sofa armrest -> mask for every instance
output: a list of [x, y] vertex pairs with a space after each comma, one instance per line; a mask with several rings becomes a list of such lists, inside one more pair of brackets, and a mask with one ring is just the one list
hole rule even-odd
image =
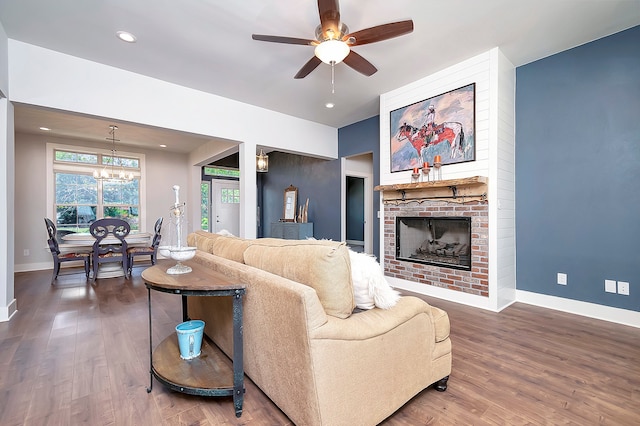
[[375, 309], [356, 313], [345, 320], [328, 316], [328, 323], [312, 331], [313, 367], [323, 425], [378, 424], [419, 392], [433, 383], [449, 375], [451, 370], [451, 351], [450, 338], [438, 343], [436, 337], [437, 321], [449, 322], [447, 315], [434, 318], [431, 305], [413, 296], [403, 296], [393, 308], [387, 310]]
[[[311, 338], [316, 339], [355, 340], [364, 340], [382, 335], [404, 323], [418, 315], [426, 315], [433, 321], [431, 306], [421, 299], [411, 296], [403, 296], [395, 306], [387, 310], [377, 308], [356, 313], [345, 319], [341, 319], [329, 316], [326, 324], [312, 331]], [[431, 329], [431, 335], [423, 337], [432, 339], [435, 343], [435, 329]]]

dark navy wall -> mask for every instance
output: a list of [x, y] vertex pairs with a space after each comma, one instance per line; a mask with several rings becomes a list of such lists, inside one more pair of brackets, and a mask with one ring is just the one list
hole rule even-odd
[[[314, 222], [314, 236], [319, 239], [324, 238], [341, 241], [341, 193], [341, 175], [340, 160], [323, 160], [280, 152], [271, 152], [269, 156], [269, 172], [258, 174], [258, 203], [261, 207], [261, 217], [262, 229], [259, 229], [258, 236], [270, 237], [270, 223], [278, 221], [282, 216], [284, 189], [290, 185], [298, 187], [299, 204], [304, 203], [309, 197], [309, 222]], [[339, 146], [339, 158], [368, 153], [373, 153], [374, 186], [379, 185], [379, 117], [376, 116], [348, 126], [338, 130]], [[376, 213], [379, 208], [379, 193], [374, 191], [373, 202], [374, 221], [373, 238], [374, 255], [379, 256], [379, 220]]]
[[[379, 171], [380, 167], [379, 137], [379, 116], [375, 116], [370, 118], [339, 129], [338, 131], [339, 149], [339, 158], [368, 153], [373, 153], [373, 185], [374, 187], [380, 184], [380, 175]], [[375, 190], [372, 198], [373, 208], [373, 253], [379, 260], [379, 246], [380, 226], [377, 214], [379, 207], [380, 193]]]
[[261, 191], [263, 232], [261, 236], [270, 237], [270, 223], [279, 221], [283, 216], [283, 204], [284, 190], [290, 185], [296, 186], [298, 190], [298, 205], [304, 204], [309, 197], [308, 221], [314, 223], [314, 237], [318, 239], [324, 238], [340, 241], [341, 237], [340, 227], [341, 221], [340, 192], [340, 162], [336, 160], [329, 161], [280, 152], [271, 152], [269, 156], [269, 172], [261, 174], [262, 189]]
[[[517, 289], [632, 310], [640, 311], [640, 131], [640, 26], [517, 68], [516, 73], [516, 192]], [[630, 282], [630, 296], [604, 292], [604, 279]], [[557, 272], [568, 273], [568, 286], [556, 285]]]

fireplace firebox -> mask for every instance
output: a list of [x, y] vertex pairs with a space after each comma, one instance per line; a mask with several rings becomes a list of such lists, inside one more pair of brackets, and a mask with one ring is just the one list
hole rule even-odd
[[450, 217], [396, 217], [396, 259], [399, 260], [439, 266], [465, 270], [471, 270], [471, 217]]

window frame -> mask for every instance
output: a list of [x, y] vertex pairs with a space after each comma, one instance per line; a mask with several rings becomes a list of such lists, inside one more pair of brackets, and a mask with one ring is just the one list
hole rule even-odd
[[[102, 156], [112, 156], [111, 149], [96, 148], [80, 145], [72, 145], [52, 143], [46, 143], [46, 172], [47, 192], [46, 203], [47, 217], [56, 218], [55, 177], [56, 172], [92, 175], [94, 170], [101, 170], [104, 166], [102, 163]], [[128, 171], [133, 171], [134, 176], [139, 182], [139, 198], [138, 202], [139, 214], [138, 213], [139, 227], [138, 232], [146, 232], [146, 178], [145, 155], [142, 153], [136, 153], [121, 151], [117, 151], [117, 157], [138, 159], [139, 169], [124, 167]], [[55, 151], [63, 151], [86, 154], [98, 154], [97, 164], [79, 163], [61, 160], [56, 160]], [[105, 206], [111, 206], [102, 203], [103, 193], [103, 189], [100, 183], [97, 189], [98, 204], [97, 217], [100, 218], [103, 213]]]

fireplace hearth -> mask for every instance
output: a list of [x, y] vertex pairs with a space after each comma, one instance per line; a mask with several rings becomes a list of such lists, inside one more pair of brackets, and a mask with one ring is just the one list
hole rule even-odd
[[399, 260], [466, 270], [471, 270], [471, 217], [446, 217], [396, 217], [396, 259]]

